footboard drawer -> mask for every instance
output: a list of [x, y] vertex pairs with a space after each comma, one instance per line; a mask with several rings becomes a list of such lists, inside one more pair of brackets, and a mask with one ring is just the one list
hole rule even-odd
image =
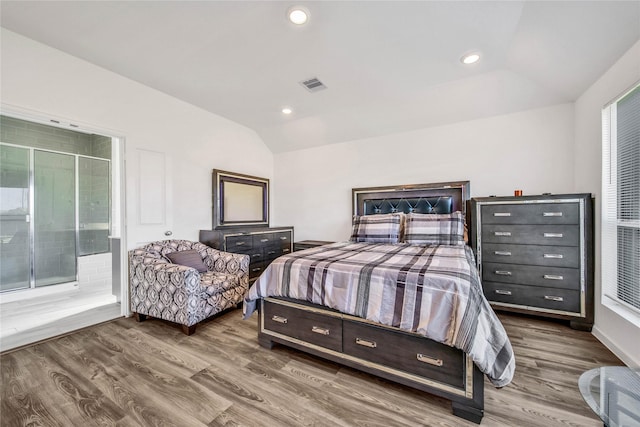
[[326, 348], [340, 352], [342, 351], [342, 319], [339, 317], [334, 317], [311, 311], [296, 308], [286, 305], [268, 301], [264, 301], [263, 310], [264, 320], [263, 327], [267, 333], [271, 331]]
[[413, 334], [397, 331], [373, 325], [343, 319], [343, 353], [412, 374], [425, 377], [463, 389], [465, 385], [465, 359], [462, 351]]

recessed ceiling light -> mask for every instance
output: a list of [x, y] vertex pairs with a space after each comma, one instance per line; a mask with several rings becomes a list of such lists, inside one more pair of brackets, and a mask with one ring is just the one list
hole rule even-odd
[[309, 17], [309, 13], [307, 9], [299, 6], [295, 6], [288, 9], [287, 14], [287, 18], [294, 24], [298, 25], [302, 25], [307, 22]]
[[292, 113], [292, 109], [287, 107], [286, 107], [282, 109], [282, 113], [286, 115], [288, 115]]
[[477, 62], [480, 58], [480, 57], [479, 53], [472, 53], [466, 54], [461, 58], [461, 62], [465, 64], [472, 64]]

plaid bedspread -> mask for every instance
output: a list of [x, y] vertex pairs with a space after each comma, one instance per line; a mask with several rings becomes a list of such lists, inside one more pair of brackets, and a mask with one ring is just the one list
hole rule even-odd
[[465, 351], [496, 387], [503, 387], [511, 381], [515, 368], [515, 360], [510, 342], [504, 329], [483, 294], [472, 252], [468, 246], [421, 246], [405, 244], [381, 244], [341, 242], [284, 255], [276, 259], [250, 288], [245, 298], [244, 315], [246, 319], [255, 311], [257, 301], [263, 297], [278, 296], [302, 300], [329, 307], [345, 313], [418, 334]]

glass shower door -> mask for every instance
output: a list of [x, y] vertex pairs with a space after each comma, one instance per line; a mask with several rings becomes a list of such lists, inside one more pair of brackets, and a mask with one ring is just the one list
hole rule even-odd
[[30, 272], [31, 264], [30, 251], [29, 208], [30, 198], [29, 177], [30, 163], [29, 159], [30, 155], [29, 149], [10, 146], [0, 145], [0, 262], [2, 266], [0, 270], [0, 292], [30, 287]]
[[34, 249], [35, 283], [36, 287], [75, 281], [77, 277], [76, 198], [76, 156], [38, 150], [34, 150]]

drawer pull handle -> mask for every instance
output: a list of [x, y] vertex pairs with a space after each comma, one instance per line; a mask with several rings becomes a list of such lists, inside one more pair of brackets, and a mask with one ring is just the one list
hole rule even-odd
[[511, 215], [511, 213], [507, 212], [496, 212], [492, 214], [494, 215], [492, 216], [497, 217], [510, 217]]
[[273, 317], [272, 315], [272, 320], [279, 323], [285, 324], [289, 323], [288, 322], [287, 318], [275, 315]]
[[504, 256], [511, 256], [511, 252], [509, 251], [495, 251], [494, 253], [495, 255]]
[[259, 257], [263, 254], [257, 253], [256, 254], [252, 254], [253, 257]]
[[259, 240], [261, 241], [259, 242], [264, 242], [262, 243], [267, 242], [270, 240], [268, 238], [264, 238]]
[[503, 232], [497, 231], [493, 233], [495, 234], [493, 235], [498, 236], [503, 236], [507, 237], [511, 236], [511, 232]]
[[499, 289], [495, 290], [495, 293], [501, 295], [512, 295], [512, 292], [507, 290], [502, 290]]
[[563, 255], [561, 254], [543, 254], [543, 258], [559, 259], [563, 259]]
[[546, 217], [562, 217], [563, 215], [563, 213], [561, 212], [543, 212], [543, 216]]
[[239, 246], [245, 245], [247, 243], [240, 241], [242, 242], [236, 242], [236, 245]]
[[493, 272], [497, 275], [511, 276], [513, 272], [509, 271], [495, 270], [497, 271]]
[[440, 359], [433, 358], [419, 353], [415, 356], [417, 356], [417, 360], [421, 362], [428, 363], [428, 364], [440, 367], [443, 366], [443, 361]]
[[356, 338], [355, 340], [356, 344], [370, 348], [375, 348], [377, 347], [377, 343], [374, 341], [365, 340], [360, 338]]
[[282, 240], [286, 240], [289, 239], [285, 236], [281, 236], [280, 239]]
[[290, 251], [290, 250], [289, 248], [285, 248], [281, 251], [284, 253], [286, 253]]
[[562, 238], [563, 236], [563, 234], [561, 233], [545, 233], [542, 235], [546, 238]]
[[563, 297], [557, 296], [553, 296], [545, 295], [544, 298], [545, 300], [549, 300], [554, 301], [561, 302], [563, 301]]
[[327, 328], [323, 328], [316, 326], [312, 326], [312, 332], [317, 333], [323, 335], [329, 335], [330, 333], [329, 329]]
[[275, 251], [269, 251], [268, 254], [269, 255], [275, 254]]
[[254, 268], [250, 271], [255, 272], [259, 271], [262, 269], [259, 267], [255, 268]]
[[544, 275], [543, 278], [549, 280], [563, 280], [563, 276], [561, 275]]

